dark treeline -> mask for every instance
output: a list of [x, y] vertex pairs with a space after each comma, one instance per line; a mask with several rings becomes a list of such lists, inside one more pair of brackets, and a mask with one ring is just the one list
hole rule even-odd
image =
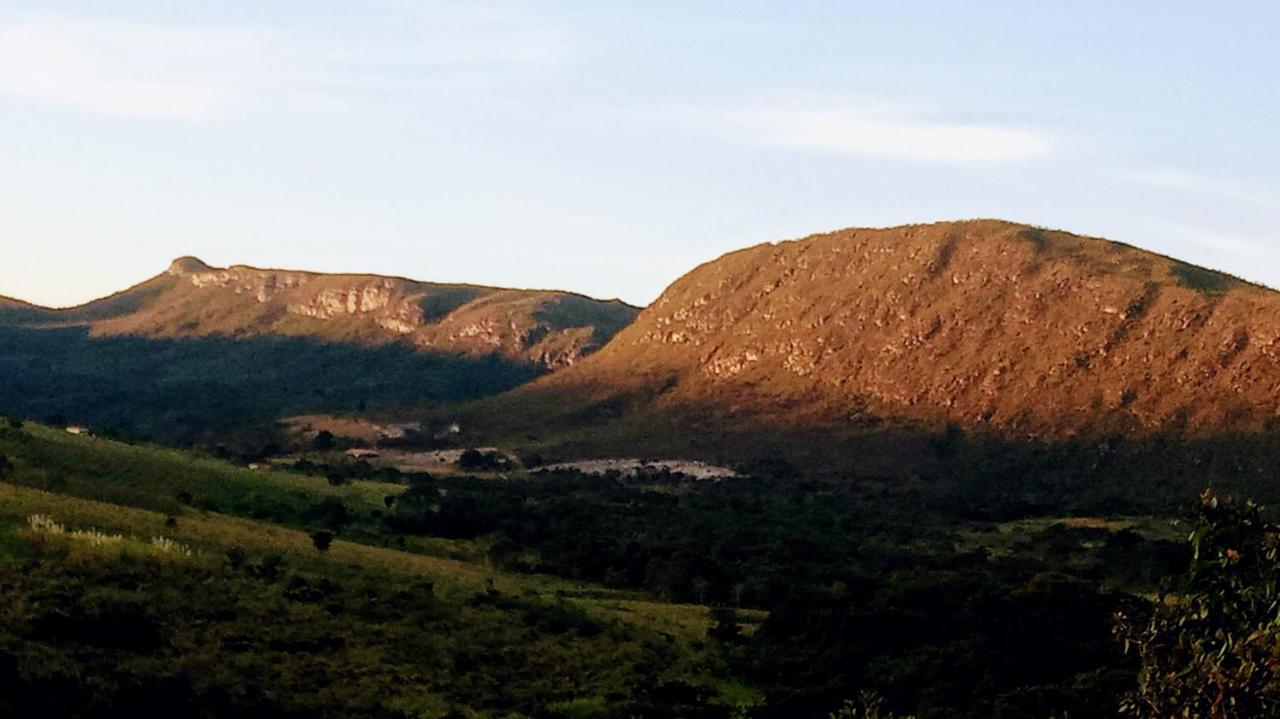
[[999, 550], [1000, 524], [964, 518], [973, 508], [942, 511], [936, 498], [884, 497], [860, 484], [756, 478], [703, 483], [661, 473], [638, 479], [606, 478], [559, 472], [521, 481], [419, 480], [397, 500], [386, 520], [392, 531], [452, 538], [488, 538], [490, 559], [507, 570], [553, 574], [655, 593], [674, 601], [769, 610], [769, 616], [753, 635], [718, 634], [738, 670], [767, 691], [763, 717], [822, 716], [862, 690], [875, 690], [903, 710], [934, 717], [1045, 717], [1055, 711], [1078, 716], [1114, 716], [1120, 695], [1134, 687], [1135, 667], [1112, 636], [1116, 611], [1141, 612], [1142, 602], [1130, 594], [1157, 586], [1160, 578], [1178, 573], [1187, 563], [1180, 544], [1122, 528], [1043, 522], [1011, 548]]
[[495, 394], [525, 382], [537, 375], [537, 370], [496, 357], [470, 358], [422, 352], [396, 345], [373, 347], [282, 337], [162, 340], [136, 337], [90, 337], [84, 328], [33, 329], [0, 327], [0, 413], [51, 422], [85, 423], [103, 434], [186, 446], [215, 443], [257, 434], [279, 417], [310, 412], [359, 411], [401, 407], [429, 401], [468, 399]]

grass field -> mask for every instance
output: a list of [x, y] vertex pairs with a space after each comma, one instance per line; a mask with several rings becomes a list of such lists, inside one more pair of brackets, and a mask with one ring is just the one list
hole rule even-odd
[[58, 429], [29, 424], [22, 430], [0, 430], [0, 450], [15, 467], [8, 481], [49, 491], [175, 515], [194, 508], [231, 515], [261, 519], [288, 526], [305, 527], [307, 512], [328, 498], [341, 501], [353, 518], [353, 531], [361, 531], [384, 506], [384, 497], [402, 492], [402, 485], [368, 481], [333, 487], [323, 478], [280, 470], [250, 470], [224, 461], [157, 446], [133, 445], [98, 437], [72, 435]]
[[[388, 546], [375, 521], [386, 497], [404, 490], [402, 486], [368, 481], [334, 487], [321, 478], [280, 471], [253, 471], [175, 450], [136, 446], [30, 425], [2, 431], [0, 450], [10, 464], [0, 487], [0, 596], [9, 608], [0, 612], [0, 672], [12, 661], [26, 683], [10, 690], [0, 707], [20, 712], [34, 706], [60, 706], [66, 716], [90, 716], [101, 702], [146, 710], [177, 682], [195, 707], [230, 701], [243, 716], [568, 717], [611, 716], [620, 705], [683, 706], [674, 685], [724, 716], [736, 715], [761, 699], [758, 692], [727, 674], [720, 648], [706, 636], [711, 623], [707, 607], [658, 602], [641, 594], [547, 576], [506, 574], [488, 567], [472, 542], [412, 537], [403, 550]], [[309, 509], [327, 500], [340, 500], [355, 519], [324, 552], [313, 546]], [[108, 628], [101, 642], [79, 624], [97, 617], [153, 639], [144, 652]], [[47, 690], [72, 676], [83, 677], [58, 705]], [[46, 532], [29, 526], [32, 515], [41, 515], [66, 531]], [[761, 612], [741, 612], [748, 632], [764, 618]], [[77, 644], [65, 644], [65, 623], [76, 625]], [[259, 682], [258, 674], [281, 686], [275, 693]], [[145, 685], [147, 698], [133, 696]]]

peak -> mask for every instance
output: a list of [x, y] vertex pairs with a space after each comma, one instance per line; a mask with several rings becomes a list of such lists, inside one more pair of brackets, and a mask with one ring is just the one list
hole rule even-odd
[[175, 259], [170, 265], [167, 272], [171, 275], [184, 275], [199, 272], [204, 272], [212, 270], [213, 268], [194, 256], [185, 256]]

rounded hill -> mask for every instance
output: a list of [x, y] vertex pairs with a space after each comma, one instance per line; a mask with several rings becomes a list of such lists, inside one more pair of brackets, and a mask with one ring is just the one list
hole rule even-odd
[[578, 366], [515, 391], [524, 403], [549, 394], [570, 413], [594, 406], [614, 406], [616, 416], [678, 408], [710, 416], [729, 416], [788, 427], [880, 427], [890, 424], [991, 430], [1020, 437], [1059, 438], [1115, 432], [1245, 432], [1274, 428], [1280, 411], [1280, 293], [1117, 242], [996, 220], [979, 220], [877, 229], [850, 229], [736, 251], [697, 268], [677, 281], [602, 350]]

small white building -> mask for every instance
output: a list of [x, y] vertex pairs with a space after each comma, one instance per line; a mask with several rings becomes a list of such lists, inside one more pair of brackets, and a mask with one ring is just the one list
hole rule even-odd
[[356, 459], [362, 459], [375, 458], [379, 456], [378, 452], [372, 449], [362, 448], [351, 448], [346, 452], [347, 456]]
[[65, 431], [69, 434], [80, 436], [89, 436], [92, 434], [88, 428], [80, 425], [69, 425], [65, 427]]

